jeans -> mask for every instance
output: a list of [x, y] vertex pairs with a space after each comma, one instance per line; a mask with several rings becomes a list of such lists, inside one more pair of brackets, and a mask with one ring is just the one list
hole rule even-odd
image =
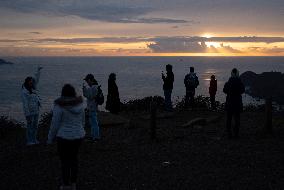
[[91, 135], [93, 139], [100, 139], [100, 131], [97, 119], [97, 112], [95, 111], [90, 111], [89, 114], [89, 121], [91, 129]]
[[[238, 111], [227, 111], [227, 119], [226, 124], [228, 136], [230, 138], [232, 137], [238, 138], [239, 136], [240, 118], [240, 112]], [[233, 128], [233, 137], [232, 135], [231, 125], [232, 119], [234, 116], [235, 124]]]
[[195, 89], [186, 89], [185, 105], [186, 108], [190, 107], [188, 106], [194, 107], [194, 101]]
[[31, 144], [35, 143], [36, 144], [38, 142], [37, 139], [38, 121], [39, 115], [30, 115], [32, 116], [28, 116], [27, 123], [27, 127], [26, 134], [27, 144]]
[[172, 103], [171, 98], [172, 90], [164, 90], [165, 102], [165, 109], [168, 110], [172, 110]]
[[68, 139], [59, 138], [58, 136], [57, 141], [57, 143], [58, 153], [61, 161], [62, 177], [63, 184], [67, 186], [71, 183], [76, 183], [77, 179], [78, 167], [78, 155], [80, 144], [81, 146], [82, 139], [66, 140]]

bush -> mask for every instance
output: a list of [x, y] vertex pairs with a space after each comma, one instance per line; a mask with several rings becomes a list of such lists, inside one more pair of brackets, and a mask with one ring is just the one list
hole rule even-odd
[[149, 96], [151, 97], [146, 97], [142, 99], [131, 100], [127, 102], [122, 104], [121, 107], [122, 111], [129, 112], [149, 112], [150, 110], [150, 106], [151, 102], [154, 102], [157, 106], [158, 109], [162, 109], [164, 105], [164, 98], [163, 98], [159, 96]]
[[14, 129], [23, 128], [24, 124], [25, 123], [14, 121], [15, 120], [11, 120], [7, 117], [5, 116], [0, 116], [0, 139], [4, 139], [5, 137], [9, 136], [9, 135]]

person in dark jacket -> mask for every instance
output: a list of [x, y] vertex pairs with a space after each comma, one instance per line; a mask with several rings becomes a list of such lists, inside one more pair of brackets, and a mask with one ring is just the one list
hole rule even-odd
[[217, 90], [217, 81], [215, 77], [215, 75], [212, 75], [211, 77], [209, 89], [210, 99], [211, 105], [211, 109], [214, 110], [216, 109], [216, 105], [215, 98]]
[[167, 66], [166, 64], [166, 77], [163, 72], [162, 75], [162, 79], [164, 83], [163, 86], [164, 93], [165, 99], [165, 109], [168, 111], [172, 111], [172, 104], [171, 97], [173, 86], [174, 79], [174, 75], [172, 71], [172, 65], [168, 64]]
[[188, 108], [189, 106], [194, 107], [194, 102], [195, 90], [199, 84], [199, 81], [197, 76], [195, 72], [194, 71], [194, 67], [190, 67], [190, 73], [187, 74], [184, 79], [184, 84], [186, 88], [185, 104], [185, 108]]
[[112, 113], [117, 115], [120, 110], [120, 101], [118, 88], [116, 82], [116, 75], [115, 73], [111, 73], [109, 76], [108, 83], [108, 91], [106, 105], [106, 110], [108, 110]]
[[[229, 138], [233, 138], [231, 137], [238, 138], [239, 136], [240, 118], [240, 114], [243, 110], [242, 95], [245, 91], [245, 88], [239, 76], [239, 71], [235, 68], [231, 71], [231, 76], [228, 82], [225, 83], [223, 91], [227, 96], [226, 97], [226, 103], [225, 107], [227, 114], [227, 119], [226, 124], [228, 135]], [[231, 122], [233, 117], [234, 117], [235, 123], [233, 131], [233, 135], [232, 136], [231, 126]]]

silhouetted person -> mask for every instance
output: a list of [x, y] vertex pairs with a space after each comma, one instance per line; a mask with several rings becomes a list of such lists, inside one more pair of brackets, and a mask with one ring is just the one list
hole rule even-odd
[[168, 64], [167, 66], [166, 64], [166, 77], [162, 71], [162, 79], [164, 83], [163, 86], [164, 93], [165, 99], [165, 109], [168, 111], [172, 111], [172, 104], [171, 97], [173, 86], [174, 79], [174, 75], [172, 71], [172, 65]]
[[[240, 78], [239, 79], [239, 74], [238, 69], [234, 68], [231, 73], [231, 76], [228, 82], [225, 83], [223, 91], [227, 96], [226, 97], [226, 104], [225, 106], [227, 114], [227, 119], [226, 124], [228, 136], [230, 138], [235, 137], [233, 138], [238, 138], [239, 136], [240, 118], [240, 114], [243, 110], [242, 95], [245, 91], [245, 88]], [[234, 117], [235, 123], [233, 130], [233, 134], [232, 135], [231, 125], [232, 117]]]
[[109, 76], [108, 83], [108, 91], [106, 105], [106, 109], [110, 111], [111, 113], [116, 114], [120, 111], [120, 101], [118, 88], [116, 84], [116, 75], [115, 73], [111, 73]]
[[54, 105], [51, 126], [49, 131], [47, 144], [51, 144], [54, 140], [56, 136], [57, 142], [58, 152], [61, 162], [62, 174], [62, 178], [63, 184], [60, 189], [66, 189], [72, 187], [73, 190], [75, 190], [76, 186], [78, 167], [78, 153], [80, 145], [85, 135], [84, 124], [85, 116], [83, 103], [83, 99], [81, 96], [77, 96], [74, 87], [69, 84], [65, 84], [62, 90], [61, 97], [55, 100]]
[[190, 67], [190, 73], [187, 74], [184, 79], [184, 84], [186, 88], [185, 106], [187, 109], [189, 106], [189, 105], [193, 107], [194, 106], [194, 102], [195, 90], [199, 84], [199, 81], [197, 76], [195, 72], [194, 74], [194, 67]]
[[214, 74], [213, 76], [212, 74], [210, 82], [209, 91], [210, 97], [211, 109], [214, 110], [216, 109], [216, 105], [215, 98], [217, 90], [217, 81]]
[[37, 139], [38, 122], [39, 114], [40, 103], [40, 99], [37, 93], [37, 87], [39, 80], [41, 67], [38, 67], [38, 69], [36, 73], [34, 78], [30, 76], [26, 78], [24, 83], [22, 86], [21, 99], [22, 97], [23, 108], [27, 123], [26, 136], [26, 144], [28, 145], [32, 145], [40, 143]]
[[85, 78], [84, 80], [87, 82], [88, 86], [87, 88], [84, 84], [83, 87], [83, 96], [87, 98], [87, 108], [89, 112], [89, 121], [91, 128], [91, 135], [93, 140], [96, 141], [100, 139], [100, 131], [97, 119], [97, 106], [96, 97], [98, 93], [98, 84], [93, 75], [92, 74], [88, 74]]

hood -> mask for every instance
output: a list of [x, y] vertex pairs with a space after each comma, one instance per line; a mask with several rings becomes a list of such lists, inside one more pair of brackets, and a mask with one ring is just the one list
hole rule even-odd
[[67, 110], [74, 114], [80, 114], [83, 110], [84, 112], [83, 103], [82, 105], [83, 101], [83, 99], [80, 95], [79, 97], [69, 98], [71, 97], [61, 97], [57, 99], [56, 99], [54, 103]]
[[80, 95], [79, 97], [61, 97], [55, 100], [54, 103], [62, 107], [68, 107], [72, 106], [70, 107], [76, 106], [83, 103], [83, 99]]

